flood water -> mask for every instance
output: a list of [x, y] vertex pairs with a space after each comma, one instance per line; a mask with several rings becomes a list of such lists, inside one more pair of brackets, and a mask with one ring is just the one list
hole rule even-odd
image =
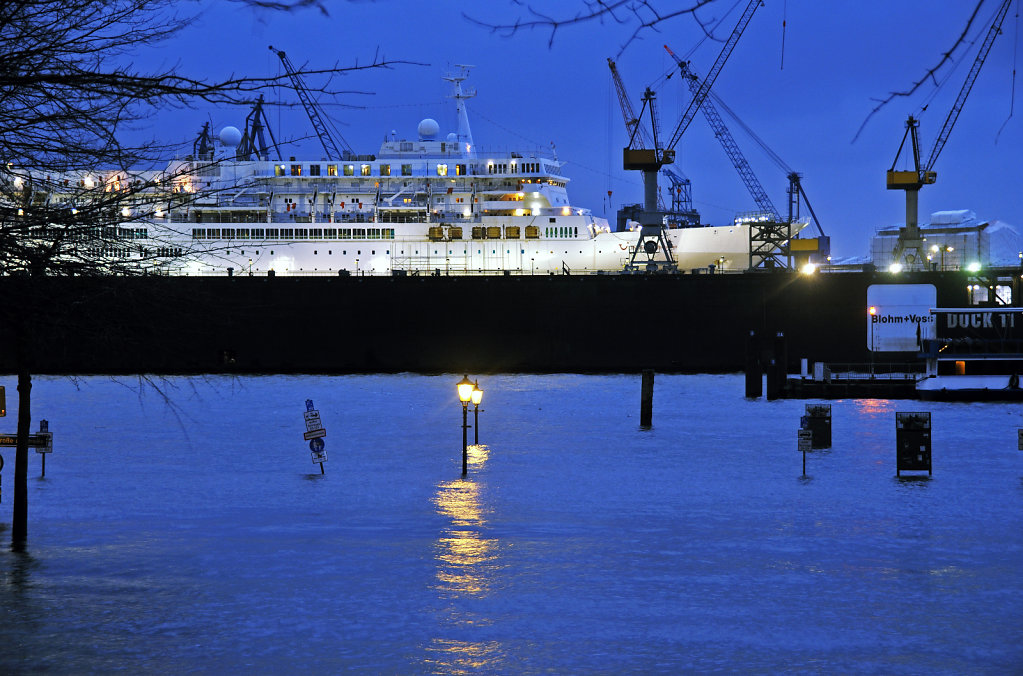
[[[623, 673], [757, 673], [1002, 674], [1023, 672], [1023, 453], [1016, 448], [1021, 406], [874, 400], [833, 401], [833, 448], [808, 454], [805, 478], [795, 436], [806, 401], [745, 400], [742, 376], [657, 376], [652, 430], [639, 429], [639, 376], [484, 376], [479, 447], [472, 447], [468, 477], [461, 477], [461, 411], [455, 391], [456, 376], [173, 378], [142, 386], [132, 378], [37, 378], [33, 391], [33, 431], [45, 417], [55, 438], [43, 478], [39, 454], [29, 453], [29, 544], [24, 554], [9, 551], [15, 451], [5, 447], [0, 521], [0, 672], [5, 673]], [[895, 411], [932, 412], [934, 476], [895, 477]], [[313, 399], [327, 431], [325, 474], [311, 460], [303, 419], [305, 399]], [[0, 431], [13, 432], [18, 412], [14, 378], [7, 378], [8, 412]]]

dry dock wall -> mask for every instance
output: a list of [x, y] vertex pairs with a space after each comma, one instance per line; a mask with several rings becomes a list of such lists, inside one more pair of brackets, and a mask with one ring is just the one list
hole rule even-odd
[[[741, 372], [745, 362], [747, 333], [752, 329], [767, 337], [784, 331], [790, 369], [798, 370], [799, 361], [866, 362], [866, 287], [883, 277], [876, 273], [843, 273], [803, 276], [788, 272], [752, 274], [661, 276], [320, 277], [142, 278], [0, 278], [4, 322], [0, 329], [0, 372], [13, 373], [21, 360], [28, 360], [33, 373], [178, 373], [539, 372], [628, 372], [651, 368], [666, 372]], [[963, 304], [963, 282], [957, 275], [939, 273], [903, 279], [939, 285], [939, 304]], [[16, 330], [29, 337], [18, 358]]]

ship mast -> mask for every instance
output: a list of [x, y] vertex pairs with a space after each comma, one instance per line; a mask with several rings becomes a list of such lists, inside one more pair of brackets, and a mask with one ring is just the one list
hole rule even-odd
[[457, 74], [447, 75], [442, 78], [454, 84], [454, 91], [452, 96], [456, 101], [456, 108], [458, 123], [457, 140], [460, 152], [468, 159], [476, 159], [476, 150], [473, 142], [466, 109], [465, 100], [474, 97], [476, 93], [475, 89], [462, 90], [461, 83], [468, 78], [468, 69], [475, 66], [460, 64], [455, 65], [462, 70]]

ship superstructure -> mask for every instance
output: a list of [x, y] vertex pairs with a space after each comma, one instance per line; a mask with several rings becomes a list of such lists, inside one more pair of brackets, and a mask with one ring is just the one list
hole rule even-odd
[[[465, 103], [476, 92], [463, 89], [467, 68], [459, 73], [446, 78], [453, 86], [458, 130], [443, 136], [436, 120], [422, 119], [412, 139], [389, 134], [375, 155], [359, 155], [346, 151], [341, 159], [271, 159], [265, 149], [253, 152], [253, 129], [223, 128], [215, 139], [206, 128], [189, 157], [172, 162], [165, 171], [134, 175], [97, 172], [80, 178], [111, 186], [146, 181], [148, 209], [138, 209], [139, 226], [119, 228], [133, 235], [109, 250], [125, 266], [174, 275], [278, 274], [283, 275], [524, 274], [621, 272], [631, 260], [640, 235], [639, 228], [614, 233], [606, 220], [569, 201], [568, 181], [553, 149], [496, 150], [474, 144]], [[750, 236], [748, 224], [667, 229], [665, 235], [681, 270], [699, 269], [742, 270], [749, 266]]]

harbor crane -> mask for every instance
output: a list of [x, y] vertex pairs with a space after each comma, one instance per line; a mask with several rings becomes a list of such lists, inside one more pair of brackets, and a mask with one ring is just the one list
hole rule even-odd
[[[736, 116], [713, 91], [700, 107], [708, 123], [761, 212], [758, 217], [767, 218], [767, 223], [780, 225], [794, 223], [800, 219], [800, 203], [805, 204], [822, 242], [827, 241], [822, 228], [801, 184], [801, 175], [793, 170]], [[739, 122], [775, 163], [784, 171], [789, 182], [787, 220], [783, 221], [773, 203], [748, 162], [714, 104], [714, 100], [732, 117]], [[791, 239], [791, 233], [778, 227], [778, 236], [763, 235], [763, 242], [756, 241], [759, 236], [755, 235], [751, 247], [757, 250], [760, 262], [770, 259], [775, 263], [781, 263], [776, 257], [779, 247]], [[679, 71], [694, 95], [698, 92], [701, 81], [688, 63], [676, 55], [668, 46], [664, 45], [665, 49], [678, 65]], [[773, 228], [769, 225], [757, 227], [765, 231]]]
[[[977, 55], [934, 143], [926, 162], [921, 162], [918, 132], [919, 121], [911, 115], [907, 119], [905, 132], [894, 161], [886, 176], [886, 189], [891, 190], [903, 190], [905, 194], [905, 226], [900, 229], [898, 241], [893, 254], [893, 265], [905, 266], [911, 268], [923, 265], [925, 260], [924, 246], [918, 223], [918, 204], [919, 190], [925, 185], [934, 184], [937, 175], [933, 168], [946, 142], [997, 36], [1001, 31], [1001, 26], [1013, 0], [1002, 0]], [[913, 158], [913, 170], [895, 170], [906, 143], [907, 137], [910, 141]]]
[[[709, 125], [721, 144], [744, 184], [760, 210], [776, 221], [780, 220], [777, 210], [743, 154], [709, 96], [702, 104], [701, 109]], [[668, 46], [664, 45], [665, 50], [675, 61], [683, 78], [694, 96], [699, 92], [701, 81], [691, 69], [689, 64], [676, 55]]]
[[284, 51], [276, 49], [272, 45], [268, 48], [279, 57], [284, 67], [322, 145], [326, 154], [326, 159], [347, 159], [355, 154], [341, 135], [335, 129], [333, 134], [321, 116], [318, 107], [299, 72], [296, 70]]
[[[666, 143], [662, 144], [658, 136], [655, 101], [657, 95], [648, 87], [642, 96], [643, 105], [638, 116], [634, 113], [613, 60], [608, 61], [618, 94], [629, 137], [628, 145], [623, 149], [623, 169], [642, 171], [644, 187], [644, 209], [639, 213], [640, 235], [626, 269], [632, 273], [643, 269], [650, 271], [677, 272], [677, 264], [672, 253], [670, 244], [665, 234], [664, 215], [658, 208], [658, 195], [657, 176], [662, 167], [674, 163], [675, 147], [708, 95], [713, 84], [762, 0], [750, 0], [735, 27], [725, 42], [707, 77], [701, 84]], [[649, 137], [642, 128], [641, 120], [644, 112], [649, 114]], [[647, 258], [637, 265], [637, 256], [642, 251]], [[656, 258], [659, 251], [662, 258]]]

